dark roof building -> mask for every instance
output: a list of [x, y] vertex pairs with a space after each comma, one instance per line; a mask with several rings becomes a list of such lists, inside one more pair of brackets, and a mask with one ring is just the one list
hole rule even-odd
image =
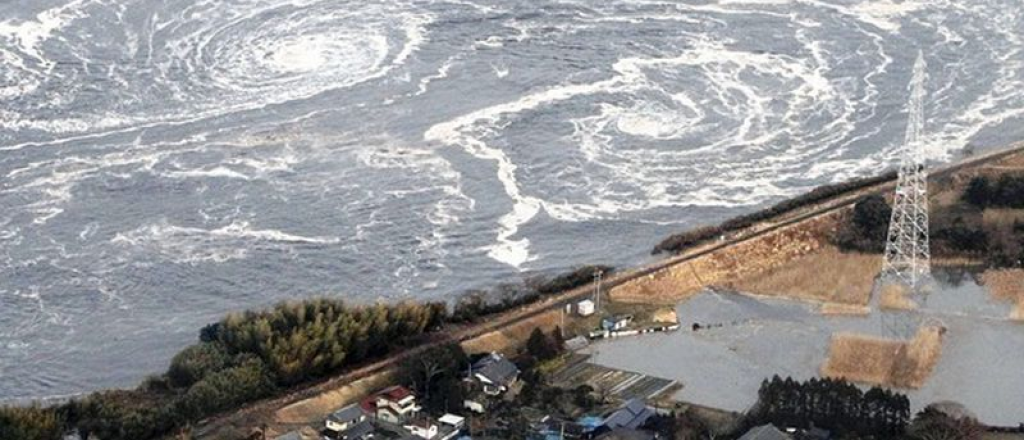
[[516, 365], [500, 354], [492, 353], [474, 363], [471, 368], [471, 377], [481, 382], [484, 386], [484, 390], [489, 394], [499, 394], [505, 391], [518, 380], [520, 371]]
[[649, 419], [655, 415], [654, 411], [649, 408], [643, 400], [639, 399], [631, 399], [622, 407], [606, 416], [602, 424], [612, 430], [619, 428], [624, 428], [632, 430], [638, 429], [646, 423]]
[[770, 424], [766, 424], [753, 428], [743, 435], [739, 440], [792, 440], [792, 437], [774, 426]]
[[365, 418], [365, 414], [362, 408], [358, 405], [350, 405], [336, 411], [328, 416], [328, 420], [337, 424], [342, 424], [342, 425], [360, 421]]
[[622, 428], [615, 428], [596, 437], [595, 440], [653, 440], [656, 438], [654, 434], [648, 431]]
[[365, 420], [356, 424], [348, 430], [342, 433], [342, 439], [347, 440], [360, 440], [373, 438], [375, 432], [375, 428], [370, 421]]

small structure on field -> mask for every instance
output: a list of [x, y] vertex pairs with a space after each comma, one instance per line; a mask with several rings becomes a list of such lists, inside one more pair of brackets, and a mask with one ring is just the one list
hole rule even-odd
[[592, 316], [596, 311], [596, 307], [595, 302], [589, 299], [585, 299], [577, 303], [576, 308], [577, 314], [582, 317]]
[[602, 319], [601, 328], [607, 331], [616, 331], [626, 329], [633, 321], [633, 315], [620, 315], [618, 316], [607, 317]]

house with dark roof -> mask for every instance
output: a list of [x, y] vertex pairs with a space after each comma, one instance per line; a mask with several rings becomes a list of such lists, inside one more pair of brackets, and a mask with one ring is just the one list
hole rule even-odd
[[632, 430], [638, 429], [646, 423], [655, 413], [652, 409], [648, 407], [645, 401], [641, 399], [631, 399], [618, 409], [606, 415], [603, 421], [602, 426], [610, 430], [614, 430], [618, 428], [624, 428]]
[[366, 413], [361, 406], [357, 404], [353, 404], [342, 408], [329, 415], [325, 422], [324, 437], [339, 440], [362, 440], [372, 438], [375, 431], [373, 426], [368, 419]]
[[606, 432], [595, 437], [595, 440], [654, 440], [656, 437], [654, 433], [645, 430], [641, 430], [622, 428], [616, 428]]
[[790, 435], [780, 430], [771, 424], [766, 424], [764, 425], [758, 426], [751, 429], [738, 440], [793, 440]]
[[488, 395], [495, 396], [499, 395], [505, 392], [518, 381], [520, 371], [515, 364], [503, 356], [497, 353], [491, 353], [472, 364], [468, 377], [482, 385], [484, 393]]
[[353, 404], [340, 409], [334, 412], [328, 416], [325, 422], [325, 426], [327, 430], [340, 433], [349, 429], [355, 425], [366, 420], [366, 415], [359, 405]]

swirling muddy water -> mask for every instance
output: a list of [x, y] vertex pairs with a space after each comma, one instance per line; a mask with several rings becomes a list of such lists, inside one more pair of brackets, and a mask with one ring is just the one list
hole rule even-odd
[[227, 312], [315, 294], [337, 295], [358, 302], [406, 298], [449, 298], [463, 290], [593, 262], [627, 265], [643, 262], [658, 237], [756, 209], [825, 183], [876, 173], [892, 165], [904, 132], [911, 66], [920, 50], [928, 63], [925, 139], [934, 161], [953, 161], [967, 147], [978, 151], [1024, 138], [1024, 10], [1019, 0], [913, 1], [724, 0], [679, 2], [643, 0], [574, 1], [76, 0], [11, 0], [0, 6], [0, 401], [66, 396], [106, 387], [130, 386], [161, 370], [174, 352], [195, 339], [198, 328]]

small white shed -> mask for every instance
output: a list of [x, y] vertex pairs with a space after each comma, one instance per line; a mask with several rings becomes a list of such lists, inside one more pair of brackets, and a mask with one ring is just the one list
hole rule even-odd
[[579, 316], [584, 316], [584, 317], [593, 315], [595, 312], [595, 303], [591, 300], [588, 299], [580, 301], [577, 305], [577, 312]]

